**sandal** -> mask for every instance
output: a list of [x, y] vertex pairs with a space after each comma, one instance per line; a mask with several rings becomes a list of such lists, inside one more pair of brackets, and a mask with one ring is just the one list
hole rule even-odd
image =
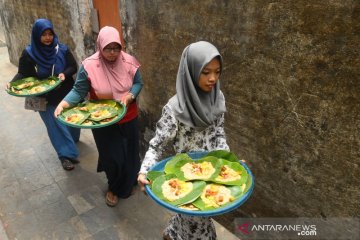
[[61, 161], [63, 169], [69, 171], [74, 169], [74, 165], [73, 164], [70, 160], [66, 159], [62, 159]]
[[[105, 200], [106, 198], [106, 204], [110, 207], [115, 207], [118, 203], [118, 197], [115, 195], [110, 191], [109, 190], [106, 194]], [[111, 195], [112, 197], [114, 199], [111, 199]]]

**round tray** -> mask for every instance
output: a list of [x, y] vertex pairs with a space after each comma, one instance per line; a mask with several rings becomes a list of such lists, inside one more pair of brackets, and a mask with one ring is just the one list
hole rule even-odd
[[[145, 185], [145, 190], [148, 195], [157, 203], [161, 206], [166, 208], [174, 212], [188, 215], [197, 216], [211, 216], [220, 215], [231, 211], [237, 208], [247, 201], [247, 200], [251, 195], [253, 191], [254, 185], [254, 177], [252, 173], [245, 163], [238, 161], [246, 170], [249, 176], [251, 176], [251, 186], [248, 191], [233, 202], [223, 207], [214, 210], [200, 211], [194, 211], [182, 209], [167, 203], [156, 196], [152, 191], [149, 185]], [[166, 163], [174, 157], [172, 156], [159, 162], [149, 170], [154, 171], [163, 171]], [[186, 154], [188, 154], [191, 158], [195, 160], [201, 158], [209, 152], [190, 152]]]
[[55, 77], [51, 77], [47, 79], [51, 79], [55, 80], [56, 83], [44, 91], [36, 93], [30, 94], [17, 94], [13, 92], [8, 89], [6, 89], [6, 92], [11, 95], [13, 96], [20, 97], [31, 97], [38, 96], [42, 95], [51, 91], [60, 85], [62, 82], [59, 78]]
[[61, 114], [57, 117], [57, 120], [66, 125], [69, 126], [77, 128], [90, 129], [100, 128], [108, 126], [118, 122], [119, 121], [124, 117], [127, 110], [125, 105], [118, 101], [116, 101], [118, 104], [122, 106], [122, 111], [118, 114], [116, 118], [115, 118], [111, 121], [106, 123], [94, 125], [90, 125], [90, 126], [74, 124], [66, 122], [63, 118]]

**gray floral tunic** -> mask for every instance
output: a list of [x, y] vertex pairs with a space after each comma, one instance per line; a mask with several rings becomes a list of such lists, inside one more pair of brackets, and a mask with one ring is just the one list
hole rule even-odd
[[[164, 106], [161, 118], [157, 123], [155, 136], [149, 143], [149, 148], [145, 155], [140, 171], [140, 173], [146, 173], [158, 161], [162, 159], [162, 154], [166, 146], [171, 142], [173, 145], [176, 153], [180, 153], [196, 151], [229, 150], [229, 148], [226, 142], [224, 128], [224, 113], [216, 120], [214, 124], [203, 130], [199, 131], [180, 122], [176, 119], [169, 103]], [[216, 239], [216, 233], [214, 225], [210, 217], [198, 217], [181, 214], [176, 214], [171, 218], [168, 226], [163, 233], [175, 240], [199, 239], [203, 240], [208, 239]]]

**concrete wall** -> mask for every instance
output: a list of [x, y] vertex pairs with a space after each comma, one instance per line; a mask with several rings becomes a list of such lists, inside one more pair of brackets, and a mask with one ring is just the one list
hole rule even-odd
[[206, 40], [215, 44], [223, 54], [225, 67], [221, 82], [227, 102], [226, 131], [231, 149], [241, 158], [246, 159], [256, 178], [256, 186], [253, 196], [239, 210], [216, 218], [231, 229], [233, 218], [243, 216], [274, 217], [295, 216], [314, 217], [359, 216], [360, 154], [360, 53], [360, 2], [352, 0], [313, 1], [280, 1], [236, 0], [222, 1], [212, 0], [194, 1], [190, 0], [178, 1], [159, 0], [155, 1], [121, 0], [122, 19], [127, 49], [139, 59], [145, 85], [140, 97], [141, 117], [143, 138], [142, 151], [146, 151], [148, 140], [152, 137], [156, 122], [160, 116], [162, 107], [175, 92], [175, 80], [179, 59], [184, 47], [193, 41]]
[[94, 41], [90, 23], [90, 13], [92, 6], [92, 1], [84, 0], [56, 0], [52, 1], [30, 0], [23, 1], [9, 0], [0, 0], [0, 15], [2, 19], [5, 32], [5, 36], [11, 62], [17, 65], [22, 51], [30, 42], [32, 25], [37, 18], [48, 18], [53, 22], [55, 31], [59, 38], [60, 42], [67, 44], [72, 51], [78, 62], [94, 51]]

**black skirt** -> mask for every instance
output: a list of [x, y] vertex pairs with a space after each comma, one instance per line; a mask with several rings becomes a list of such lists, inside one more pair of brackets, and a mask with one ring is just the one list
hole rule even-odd
[[92, 129], [92, 131], [99, 155], [97, 172], [105, 171], [108, 182], [109, 190], [119, 197], [122, 198], [126, 198], [130, 196], [133, 188], [137, 182], [137, 175], [140, 168], [139, 145], [138, 120], [136, 117], [135, 119], [123, 124], [115, 124], [102, 128]]

